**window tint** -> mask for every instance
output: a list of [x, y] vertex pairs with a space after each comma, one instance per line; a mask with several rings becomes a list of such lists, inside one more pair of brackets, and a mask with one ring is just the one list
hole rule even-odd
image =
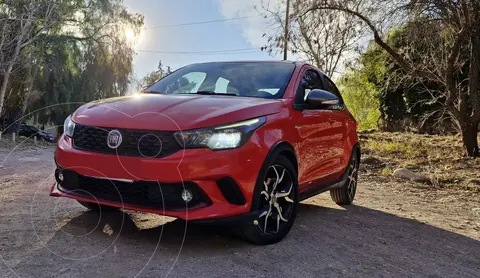
[[177, 94], [185, 94], [192, 93], [198, 91], [199, 87], [203, 82], [207, 74], [200, 72], [191, 72], [186, 74], [175, 80], [165, 89], [166, 93]]
[[282, 97], [295, 68], [295, 64], [291, 63], [263, 62], [228, 62], [224, 63], [210, 63], [190, 65], [180, 69], [172, 73], [146, 89], [145, 92], [150, 93], [175, 94], [194, 94], [200, 91], [212, 91], [219, 94], [225, 93], [248, 97], [272, 98], [274, 99]]
[[326, 90], [334, 94], [338, 97], [340, 101], [338, 105], [332, 106], [332, 108], [330, 109], [337, 110], [341, 110], [344, 108], [344, 104], [343, 99], [338, 89], [335, 85], [328, 77], [324, 76], [324, 80], [326, 84]]
[[217, 80], [215, 88], [215, 93], [227, 93], [228, 91], [228, 86], [230, 82], [230, 81], [224, 78], [221, 77]]
[[304, 102], [308, 96], [309, 93], [314, 89], [323, 89], [323, 87], [321, 79], [319, 75], [316, 71], [312, 70], [307, 70], [304, 74], [300, 84], [297, 90], [296, 99], [296, 103], [300, 104], [304, 103]]
[[335, 85], [330, 79], [325, 76], [326, 90], [336, 95], [340, 98], [342, 98], [341, 97], [340, 93], [338, 89]]
[[276, 88], [263, 88], [258, 90], [259, 92], [263, 92], [273, 95], [279, 94], [278, 93], [280, 89]]

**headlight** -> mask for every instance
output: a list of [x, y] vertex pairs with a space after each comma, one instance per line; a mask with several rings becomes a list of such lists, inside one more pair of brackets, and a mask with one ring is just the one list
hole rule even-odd
[[180, 145], [185, 148], [209, 148], [213, 150], [230, 149], [237, 148], [243, 145], [250, 137], [255, 130], [265, 123], [266, 119], [265, 117], [261, 117], [228, 125], [210, 128], [178, 132], [174, 134], [175, 138]]
[[68, 116], [64, 123], [64, 134], [69, 137], [73, 137], [75, 127], [75, 123], [72, 120], [71, 116]]

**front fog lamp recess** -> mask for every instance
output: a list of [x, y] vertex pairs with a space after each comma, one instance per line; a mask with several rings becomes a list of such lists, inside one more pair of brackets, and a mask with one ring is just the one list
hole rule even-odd
[[187, 203], [191, 202], [193, 198], [193, 196], [192, 192], [188, 189], [184, 189], [182, 192], [181, 196], [184, 202], [185, 201]]
[[57, 182], [57, 183], [62, 184], [64, 181], [64, 175], [62, 170], [57, 170], [55, 174], [55, 178]]

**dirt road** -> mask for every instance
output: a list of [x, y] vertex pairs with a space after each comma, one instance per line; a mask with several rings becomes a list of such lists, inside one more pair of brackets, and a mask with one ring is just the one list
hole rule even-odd
[[376, 177], [362, 176], [356, 205], [343, 208], [333, 204], [328, 194], [305, 201], [300, 205], [298, 218], [288, 237], [281, 243], [265, 247], [253, 246], [236, 238], [223, 228], [198, 227], [158, 216], [134, 213], [113, 213], [101, 216], [85, 210], [73, 200], [48, 197], [49, 189], [53, 181], [53, 149], [27, 149], [13, 153], [7, 158], [8, 150], [0, 151], [0, 195], [0, 256], [0, 277], [131, 277], [137, 275], [143, 277], [267, 277], [480, 277], [480, 197], [477, 193], [416, 188], [399, 182], [385, 182]]

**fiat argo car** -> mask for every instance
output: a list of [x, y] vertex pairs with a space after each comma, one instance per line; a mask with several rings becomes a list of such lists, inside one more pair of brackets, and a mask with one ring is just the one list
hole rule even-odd
[[137, 94], [97, 101], [83, 105], [66, 119], [63, 134], [59, 140], [55, 155], [56, 168], [55, 175], [56, 181], [51, 191], [52, 196], [73, 198], [91, 210], [122, 208], [160, 214], [201, 223], [221, 223], [230, 225], [238, 235], [255, 244], [272, 244], [285, 237], [294, 224], [298, 202], [322, 192], [329, 191], [334, 202], [343, 205], [351, 204], [356, 194], [360, 149], [356, 132], [357, 123], [346, 107], [336, 86], [327, 76], [313, 66], [304, 63], [264, 62], [224, 62], [193, 64], [175, 71]]

